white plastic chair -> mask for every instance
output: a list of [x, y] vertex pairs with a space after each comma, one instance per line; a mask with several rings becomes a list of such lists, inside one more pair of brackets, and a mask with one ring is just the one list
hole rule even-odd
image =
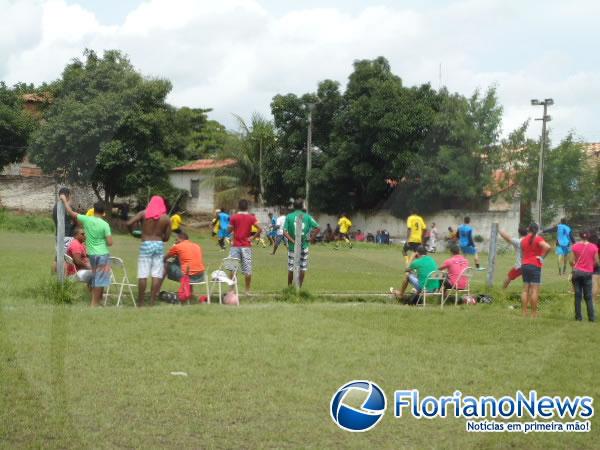
[[[470, 285], [471, 279], [473, 275], [473, 267], [467, 267], [458, 275], [455, 285], [450, 288], [446, 290], [447, 294], [442, 300], [441, 307], [443, 307], [445, 303], [453, 293], [455, 297], [455, 305], [459, 304], [458, 303], [459, 293], [462, 294], [470, 295]], [[465, 277], [467, 281], [465, 289], [459, 289], [456, 287], [459, 280], [463, 279]]]
[[[74, 261], [71, 256], [70, 256], [65, 253], [64, 255], [64, 259], [65, 263], [69, 266], [73, 266], [75, 269], [75, 273], [67, 276], [69, 279], [74, 280], [80, 282], [84, 282], [77, 275], [77, 269], [75, 264]], [[66, 275], [66, 270], [65, 273]]]
[[[238, 285], [237, 274], [240, 269], [240, 264], [241, 262], [239, 258], [229, 257], [225, 257], [223, 260], [221, 265], [218, 270], [226, 271], [230, 272], [230, 280], [234, 283], [236, 295], [239, 297], [238, 289]], [[219, 296], [219, 303], [222, 304], [222, 285], [225, 284], [229, 285], [226, 281], [222, 280], [211, 280], [212, 285], [217, 284], [218, 288]]]
[[211, 303], [211, 299], [209, 285], [210, 282], [209, 277], [210, 272], [209, 271], [208, 266], [205, 267], [204, 276], [204, 281], [198, 282], [192, 282], [190, 276], [190, 284], [192, 287], [195, 286], [200, 286], [205, 285], [206, 288], [207, 302], [209, 304]]
[[[111, 285], [108, 286], [104, 294], [104, 306], [106, 306], [111, 287], [114, 285], [119, 287], [119, 291], [116, 306], [120, 306], [124, 289], [127, 288], [133, 304], [135, 308], [137, 306], [132, 288], [137, 286], [136, 284], [132, 284], [129, 280], [123, 259], [111, 256], [109, 258], [111, 266]], [[120, 269], [122, 276], [119, 282], [116, 278], [114, 268]]]
[[[439, 296], [441, 301], [443, 301], [444, 295], [444, 282], [447, 276], [446, 272], [442, 271], [432, 271], [427, 277], [423, 287], [422, 288], [417, 300], [417, 306], [422, 299], [422, 307], [426, 306], [426, 301], [428, 296], [431, 297]], [[440, 287], [435, 291], [428, 292], [425, 288], [429, 281], [440, 281]]]

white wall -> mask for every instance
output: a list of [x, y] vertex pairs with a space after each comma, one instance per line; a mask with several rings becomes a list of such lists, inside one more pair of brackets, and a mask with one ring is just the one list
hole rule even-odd
[[199, 194], [198, 198], [192, 198], [190, 193], [186, 198], [185, 207], [186, 210], [191, 213], [212, 213], [216, 207], [214, 200], [214, 188], [206, 182], [207, 177], [206, 175], [202, 175], [198, 172], [187, 171], [169, 172], [169, 180], [174, 187], [180, 189], [184, 189], [191, 193], [191, 180], [199, 180]]
[[[509, 232], [515, 234], [519, 225], [520, 215], [518, 210], [513, 209], [508, 211], [477, 212], [462, 210], [448, 210], [424, 217], [428, 227], [435, 222], [441, 239], [445, 236], [449, 225], [455, 230], [462, 223], [465, 216], [470, 216], [475, 235], [481, 235], [487, 241], [482, 245], [485, 246], [490, 236], [492, 222], [498, 222], [500, 228]], [[377, 230], [387, 230], [395, 241], [404, 240], [407, 233], [406, 218], [396, 218], [387, 212], [378, 212], [376, 213], [359, 213], [350, 217], [353, 223], [352, 231], [360, 229], [366, 233], [370, 232], [375, 235]], [[328, 222], [335, 229], [338, 218], [330, 215], [322, 214], [315, 214], [316, 218], [323, 230]]]

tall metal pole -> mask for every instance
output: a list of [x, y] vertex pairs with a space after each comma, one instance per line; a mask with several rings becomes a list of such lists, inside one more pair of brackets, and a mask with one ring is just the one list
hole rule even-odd
[[312, 144], [312, 105], [309, 105], [309, 110], [308, 119], [309, 123], [308, 127], [307, 144], [306, 176], [305, 201], [306, 210], [309, 211], [309, 200], [310, 182], [309, 180], [312, 162], [311, 160]]
[[259, 139], [259, 176], [260, 190], [259, 199], [261, 206], [264, 206], [264, 191], [263, 168], [263, 140], [261, 136]]
[[542, 228], [542, 203], [543, 197], [542, 193], [543, 189], [544, 161], [544, 151], [546, 135], [547, 109], [548, 103], [546, 100], [543, 104], [544, 108], [542, 122], [542, 135], [541, 139], [539, 161], [538, 176], [537, 197], [536, 201], [537, 205], [537, 221], [541, 230]]

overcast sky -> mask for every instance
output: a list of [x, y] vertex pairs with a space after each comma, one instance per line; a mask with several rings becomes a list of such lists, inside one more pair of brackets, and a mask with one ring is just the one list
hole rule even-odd
[[[530, 107], [530, 99], [553, 97], [556, 105], [551, 108], [553, 140], [560, 139], [571, 130], [587, 142], [600, 141], [600, 60], [598, 56], [600, 1], [588, 0], [513, 1], [509, 0], [417, 1], [297, 0], [293, 1], [259, 0], [0, 0], [0, 78], [10, 84], [20, 81], [37, 83], [56, 79], [67, 62], [80, 55], [85, 47], [101, 51], [113, 47], [126, 51], [134, 65], [146, 75], [170, 78], [174, 87], [169, 99], [174, 105], [213, 108], [212, 117], [234, 128], [232, 112], [247, 117], [255, 110], [269, 115], [269, 104], [274, 94], [291, 92], [299, 94], [315, 90], [318, 81], [329, 78], [345, 83], [355, 59], [386, 57], [407, 86], [429, 82], [436, 88], [442, 85], [466, 95], [495, 83], [505, 110], [503, 130], [509, 132], [525, 120], [541, 115], [540, 108]], [[540, 122], [533, 122], [532, 135], [539, 134]]]

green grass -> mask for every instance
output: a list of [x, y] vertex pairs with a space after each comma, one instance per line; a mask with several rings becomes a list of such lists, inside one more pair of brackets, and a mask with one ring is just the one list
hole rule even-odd
[[[362, 448], [597, 448], [598, 433], [594, 419], [591, 433], [569, 434], [466, 433], [464, 419], [428, 420], [394, 419], [391, 406], [380, 424], [368, 433], [352, 434], [339, 430], [330, 420], [328, 409], [331, 396], [340, 385], [354, 379], [372, 379], [386, 391], [390, 403], [394, 389], [419, 388], [422, 394], [450, 395], [457, 389], [468, 395], [513, 395], [516, 390], [536, 389], [546, 395], [600, 395], [600, 364], [594, 353], [600, 344], [597, 325], [572, 321], [572, 299], [565, 279], [553, 275], [557, 269], [550, 264], [546, 269], [541, 317], [534, 321], [521, 318], [518, 310], [510, 309], [510, 294], [518, 294], [520, 281], [491, 306], [407, 308], [379, 298], [370, 303], [353, 301], [400, 283], [403, 265], [400, 249], [362, 245], [352, 250], [313, 246], [304, 300], [296, 303], [284, 290], [286, 282], [286, 254], [270, 256], [267, 250], [255, 249], [254, 297], [242, 300], [242, 307], [205, 306], [89, 309], [86, 289], [76, 285], [77, 303], [57, 306], [46, 300], [53, 243], [50, 234], [0, 232], [0, 392], [0, 447], [17, 448]], [[113, 253], [124, 258], [134, 279], [138, 240], [116, 235]], [[214, 269], [223, 255], [208, 238], [200, 238], [209, 268]], [[513, 262], [512, 253], [500, 256], [497, 283]], [[347, 293], [342, 300], [322, 296], [323, 292]], [[484, 274], [478, 273], [475, 291], [483, 291]], [[170, 375], [177, 371], [187, 372], [187, 377]]]

